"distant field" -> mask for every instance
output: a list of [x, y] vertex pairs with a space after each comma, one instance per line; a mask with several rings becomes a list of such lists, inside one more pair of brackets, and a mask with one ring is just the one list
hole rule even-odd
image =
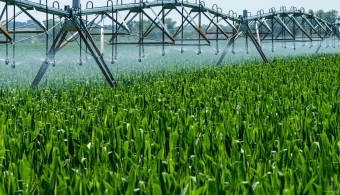
[[14, 70], [2, 65], [0, 95], [0, 194], [128, 194], [316, 194], [339, 194], [340, 128], [339, 116], [340, 112], [340, 54], [322, 54], [317, 56], [305, 56], [277, 59], [273, 59], [271, 64], [263, 64], [258, 60], [248, 60], [245, 65], [215, 67], [214, 65], [180, 66], [177, 61], [136, 69], [139, 64], [119, 68], [116, 74], [119, 81], [117, 88], [110, 88], [95, 68], [73, 66], [75, 62], [60, 62], [56, 68], [51, 68], [40, 86], [35, 90], [29, 89], [29, 81], [34, 75], [40, 63], [25, 61]]

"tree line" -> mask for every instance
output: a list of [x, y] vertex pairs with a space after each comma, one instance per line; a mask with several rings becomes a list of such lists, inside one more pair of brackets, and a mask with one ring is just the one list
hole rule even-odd
[[340, 19], [339, 12], [336, 10], [327, 11], [327, 12], [321, 9], [315, 12], [315, 14], [316, 16], [329, 22], [334, 22], [334, 19], [340, 21]]

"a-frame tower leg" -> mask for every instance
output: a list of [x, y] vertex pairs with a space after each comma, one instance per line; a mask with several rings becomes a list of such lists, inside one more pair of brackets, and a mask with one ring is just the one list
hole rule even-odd
[[[68, 22], [72, 22], [74, 26], [74, 27], [79, 34], [81, 39], [86, 45], [91, 54], [94, 58], [98, 66], [102, 72], [106, 79], [112, 88], [116, 83], [116, 82], [106, 63], [103, 58], [103, 57], [95, 43], [92, 38], [88, 30], [84, 24], [81, 19], [73, 19]], [[51, 60], [52, 61], [53, 60], [55, 55], [60, 49], [59, 49], [65, 39], [65, 38], [68, 33], [67, 31], [66, 31], [62, 28], [59, 32], [52, 45], [45, 60], [40, 68], [40, 69], [31, 85], [33, 88], [37, 86], [40, 82], [46, 71], [49, 66]]]
[[[255, 47], [259, 53], [261, 57], [265, 63], [269, 63], [269, 62], [261, 47], [261, 46], [252, 33], [250, 28], [248, 24], [243, 24], [246, 25], [246, 32], [245, 32], [250, 38]], [[230, 39], [227, 45], [218, 62], [217, 65], [220, 65], [225, 57], [230, 48], [236, 40], [242, 33], [243, 32], [239, 32], [236, 34], [231, 38]]]
[[32, 88], [36, 87], [40, 82], [45, 73], [49, 66], [51, 60], [53, 60], [55, 55], [59, 50], [60, 45], [63, 43], [68, 32], [64, 31], [61, 29], [55, 39], [46, 57], [35, 78], [31, 85]]
[[[86, 45], [91, 54], [105, 77], [107, 81], [110, 85], [112, 87], [116, 85], [116, 82], [104, 59], [103, 56], [93, 40], [92, 37], [87, 29], [85, 25], [81, 19], [78, 19], [79, 23], [78, 24], [77, 20], [73, 20], [73, 22], [80, 36], [80, 37]], [[87, 40], [86, 38], [87, 36]]]
[[256, 39], [253, 34], [248, 24], [247, 25], [247, 33], [254, 45], [261, 57], [265, 63], [269, 63], [269, 62], [265, 54], [264, 53], [260, 44]]
[[230, 48], [234, 43], [238, 37], [243, 33], [241, 32], [236, 33], [234, 36], [233, 35], [230, 39], [220, 58], [217, 64], [218, 67], [221, 64]]

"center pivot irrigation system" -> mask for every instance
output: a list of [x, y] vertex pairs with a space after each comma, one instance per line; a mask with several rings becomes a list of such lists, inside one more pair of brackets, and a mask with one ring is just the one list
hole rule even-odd
[[[274, 42], [282, 42], [282, 46], [286, 47], [286, 42], [293, 42], [295, 50], [297, 42], [310, 42], [310, 48], [316, 41], [317, 47], [315, 54], [319, 52], [323, 42], [334, 47], [340, 38], [340, 22], [332, 17], [327, 21], [315, 16], [312, 10], [307, 13], [303, 7], [299, 9], [292, 7], [288, 11], [285, 6], [277, 10], [271, 8], [267, 14], [262, 10], [258, 11], [256, 16], [245, 10], [241, 16], [230, 10], [226, 15], [216, 3], [212, 8], [207, 8], [203, 1], [190, 2], [182, 0], [156, 0], [151, 2], [140, 0], [124, 5], [123, 0], [115, 2], [108, 0], [106, 6], [100, 7], [93, 7], [93, 2], [88, 1], [84, 10], [81, 5], [79, 0], [72, 0], [72, 6], [67, 5], [61, 10], [58, 2], [54, 1], [52, 6], [48, 6], [48, 1], [38, 3], [25, 0], [0, 0], [6, 4], [0, 14], [0, 33], [4, 36], [0, 37], [0, 44], [6, 44], [6, 64], [10, 64], [9, 55], [9, 43], [13, 48], [13, 56], [12, 67], [15, 68], [15, 47], [21, 40], [16, 40], [16, 34], [28, 34], [27, 39], [43, 34], [46, 38], [46, 57], [31, 86], [36, 88], [50, 64], [55, 67], [55, 54], [68, 43], [75, 40], [80, 44], [80, 66], [82, 62], [82, 52], [85, 52], [86, 58], [88, 53], [93, 56], [95, 61], [110, 85], [113, 86], [117, 83], [103, 57], [104, 53], [104, 35], [111, 35], [109, 43], [112, 47], [111, 64], [117, 60], [118, 45], [136, 44], [139, 48], [139, 62], [144, 56], [144, 46], [154, 46], [158, 45], [162, 47], [162, 55], [165, 55], [165, 46], [181, 46], [181, 54], [186, 46], [198, 46], [197, 54], [201, 55], [201, 46], [210, 46], [212, 41], [216, 41], [216, 56], [220, 52], [219, 43], [226, 41], [227, 45], [218, 62], [219, 66], [230, 49], [234, 52], [235, 42], [240, 36], [245, 37], [246, 49], [248, 53], [248, 43], [252, 43], [255, 47], [264, 61], [268, 64], [268, 60], [262, 49], [262, 42], [271, 42], [274, 53]], [[21, 14], [26, 14], [41, 30], [28, 31], [16, 28], [16, 18]], [[178, 15], [181, 20], [179, 27], [171, 33], [165, 22], [170, 13]], [[100, 29], [100, 43], [99, 48], [93, 38], [95, 28]], [[104, 18], [110, 19], [112, 23], [109, 33], [104, 31]], [[135, 33], [128, 26], [134, 21], [139, 21], [139, 29]], [[189, 27], [194, 30], [196, 36], [185, 37], [184, 30]], [[118, 36], [131, 36], [138, 37], [138, 41], [126, 41]], [[159, 32], [159, 40], [149, 39], [150, 32]], [[202, 20], [209, 20], [209, 25], [206, 29], [202, 29]], [[37, 12], [45, 13], [46, 19], [42, 22]], [[13, 16], [9, 18], [10, 6], [13, 11]], [[48, 42], [52, 35], [53, 44]], [[12, 21], [13, 28], [9, 29], [9, 25]], [[145, 21], [149, 21], [148, 26], [145, 26]], [[52, 14], [53, 18], [49, 18]]]

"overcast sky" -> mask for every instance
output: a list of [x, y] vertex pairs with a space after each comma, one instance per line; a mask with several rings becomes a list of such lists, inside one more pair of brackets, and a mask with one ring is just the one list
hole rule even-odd
[[[328, 11], [334, 9], [340, 11], [340, 0], [206, 0], [205, 2], [207, 7], [211, 7], [215, 4], [222, 8], [223, 12], [228, 13], [230, 9], [236, 12], [239, 16], [245, 8], [253, 14], [251, 15], [256, 15], [257, 11], [263, 9], [267, 13], [270, 8], [275, 7], [278, 11], [281, 6], [285, 6], [288, 10], [293, 6], [299, 9], [299, 8], [304, 7], [306, 12], [310, 9], [315, 11], [321, 9]], [[94, 2], [94, 6], [97, 7], [105, 6], [107, 1], [108, 0], [91, 0]], [[61, 7], [64, 5], [71, 5], [73, 0], [59, 0]], [[135, 0], [123, 0], [123, 3], [133, 3]], [[88, 0], [81, 0], [81, 4], [84, 6]], [[53, 0], [48, 0], [48, 3], [51, 7]], [[19, 19], [24, 21], [28, 19], [20, 17]], [[196, 0], [190, 0], [188, 1], [194, 3]], [[39, 0], [30, 0], [35, 2], [39, 2]], [[45, 4], [46, 0], [40, 0]], [[1, 8], [5, 4], [0, 3]], [[112, 0], [115, 2], [116, 4], [116, 0]], [[154, 1], [150, 0], [148, 1]]]

